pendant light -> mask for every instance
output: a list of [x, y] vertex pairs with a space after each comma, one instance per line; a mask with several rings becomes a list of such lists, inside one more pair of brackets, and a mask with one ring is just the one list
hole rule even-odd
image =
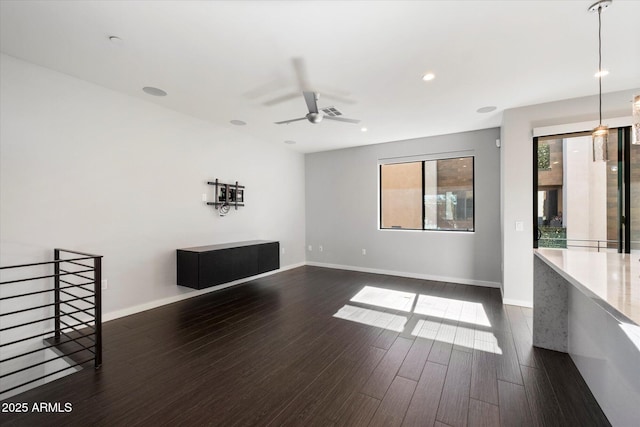
[[602, 50], [601, 27], [601, 12], [612, 4], [612, 0], [600, 0], [589, 7], [589, 12], [598, 12], [598, 71], [596, 75], [599, 83], [599, 125], [594, 129], [592, 134], [593, 152], [593, 161], [608, 161], [608, 135], [609, 131], [608, 126], [602, 124], [602, 78], [604, 74], [602, 68]]
[[633, 110], [633, 130], [632, 143], [640, 146], [640, 95], [634, 96], [632, 112]]

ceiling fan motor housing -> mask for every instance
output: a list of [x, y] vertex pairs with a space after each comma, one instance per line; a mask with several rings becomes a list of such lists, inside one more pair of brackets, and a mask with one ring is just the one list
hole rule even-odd
[[318, 113], [311, 112], [306, 115], [306, 117], [309, 122], [316, 124], [321, 122], [323, 118], [324, 117], [322, 113], [318, 112]]

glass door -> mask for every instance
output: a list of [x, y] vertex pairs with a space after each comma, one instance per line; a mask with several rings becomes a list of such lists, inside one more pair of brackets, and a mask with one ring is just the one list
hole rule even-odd
[[633, 139], [630, 131], [623, 134], [625, 152], [630, 154], [625, 157], [624, 167], [626, 171], [625, 176], [625, 185], [628, 189], [625, 199], [628, 202], [624, 214], [629, 223], [628, 234], [625, 238], [628, 243], [625, 248], [625, 252], [640, 252], [640, 140]]
[[[610, 251], [627, 252], [633, 244], [640, 250], [640, 160], [640, 145], [630, 149], [628, 128], [610, 129], [608, 147], [608, 161], [593, 162], [591, 132], [534, 138], [534, 247], [566, 248], [589, 251]], [[629, 177], [635, 178], [635, 184], [629, 184]], [[629, 221], [629, 227], [624, 227], [626, 217]], [[626, 159], [624, 153], [630, 154]]]

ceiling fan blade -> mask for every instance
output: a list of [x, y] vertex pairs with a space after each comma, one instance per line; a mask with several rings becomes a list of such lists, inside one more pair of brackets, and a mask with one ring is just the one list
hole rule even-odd
[[323, 95], [323, 99], [331, 99], [346, 104], [354, 104], [357, 102], [352, 99], [351, 99], [341, 96], [324, 92], [321, 91], [322, 95]]
[[270, 100], [263, 103], [263, 105], [267, 106], [271, 106], [293, 99], [299, 97], [299, 92], [293, 92]]
[[303, 118], [300, 118], [288, 120], [277, 122], [274, 123], [276, 124], [289, 124], [289, 123], [303, 120], [307, 120], [307, 118], [305, 117], [301, 117]]
[[300, 91], [309, 91], [310, 87], [306, 65], [304, 58], [300, 57], [295, 57], [291, 59], [297, 79], [298, 85]]
[[360, 120], [346, 118], [342, 117], [338, 117], [325, 115], [323, 119], [326, 120], [332, 120], [350, 123], [356, 124], [360, 122]]
[[318, 109], [316, 101], [317, 94], [314, 92], [307, 91], [303, 91], [303, 93], [308, 109], [310, 113], [318, 113]]
[[278, 75], [277, 77], [270, 81], [247, 91], [242, 95], [249, 99], [254, 99], [258, 98], [272, 94], [277, 91], [281, 90], [289, 86], [286, 81], [282, 76]]

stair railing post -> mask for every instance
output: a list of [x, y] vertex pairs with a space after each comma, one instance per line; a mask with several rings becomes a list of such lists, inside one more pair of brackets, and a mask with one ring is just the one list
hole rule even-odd
[[54, 322], [55, 333], [54, 337], [56, 342], [60, 342], [61, 332], [61, 324], [60, 319], [61, 315], [60, 292], [60, 262], [58, 262], [60, 259], [60, 249], [54, 249], [54, 259], [56, 262], [54, 262], [54, 304], [54, 313], [55, 317]]
[[94, 293], [95, 329], [95, 368], [99, 369], [102, 363], [102, 340], [101, 299], [102, 266], [101, 264], [102, 258], [98, 256], [94, 258]]

